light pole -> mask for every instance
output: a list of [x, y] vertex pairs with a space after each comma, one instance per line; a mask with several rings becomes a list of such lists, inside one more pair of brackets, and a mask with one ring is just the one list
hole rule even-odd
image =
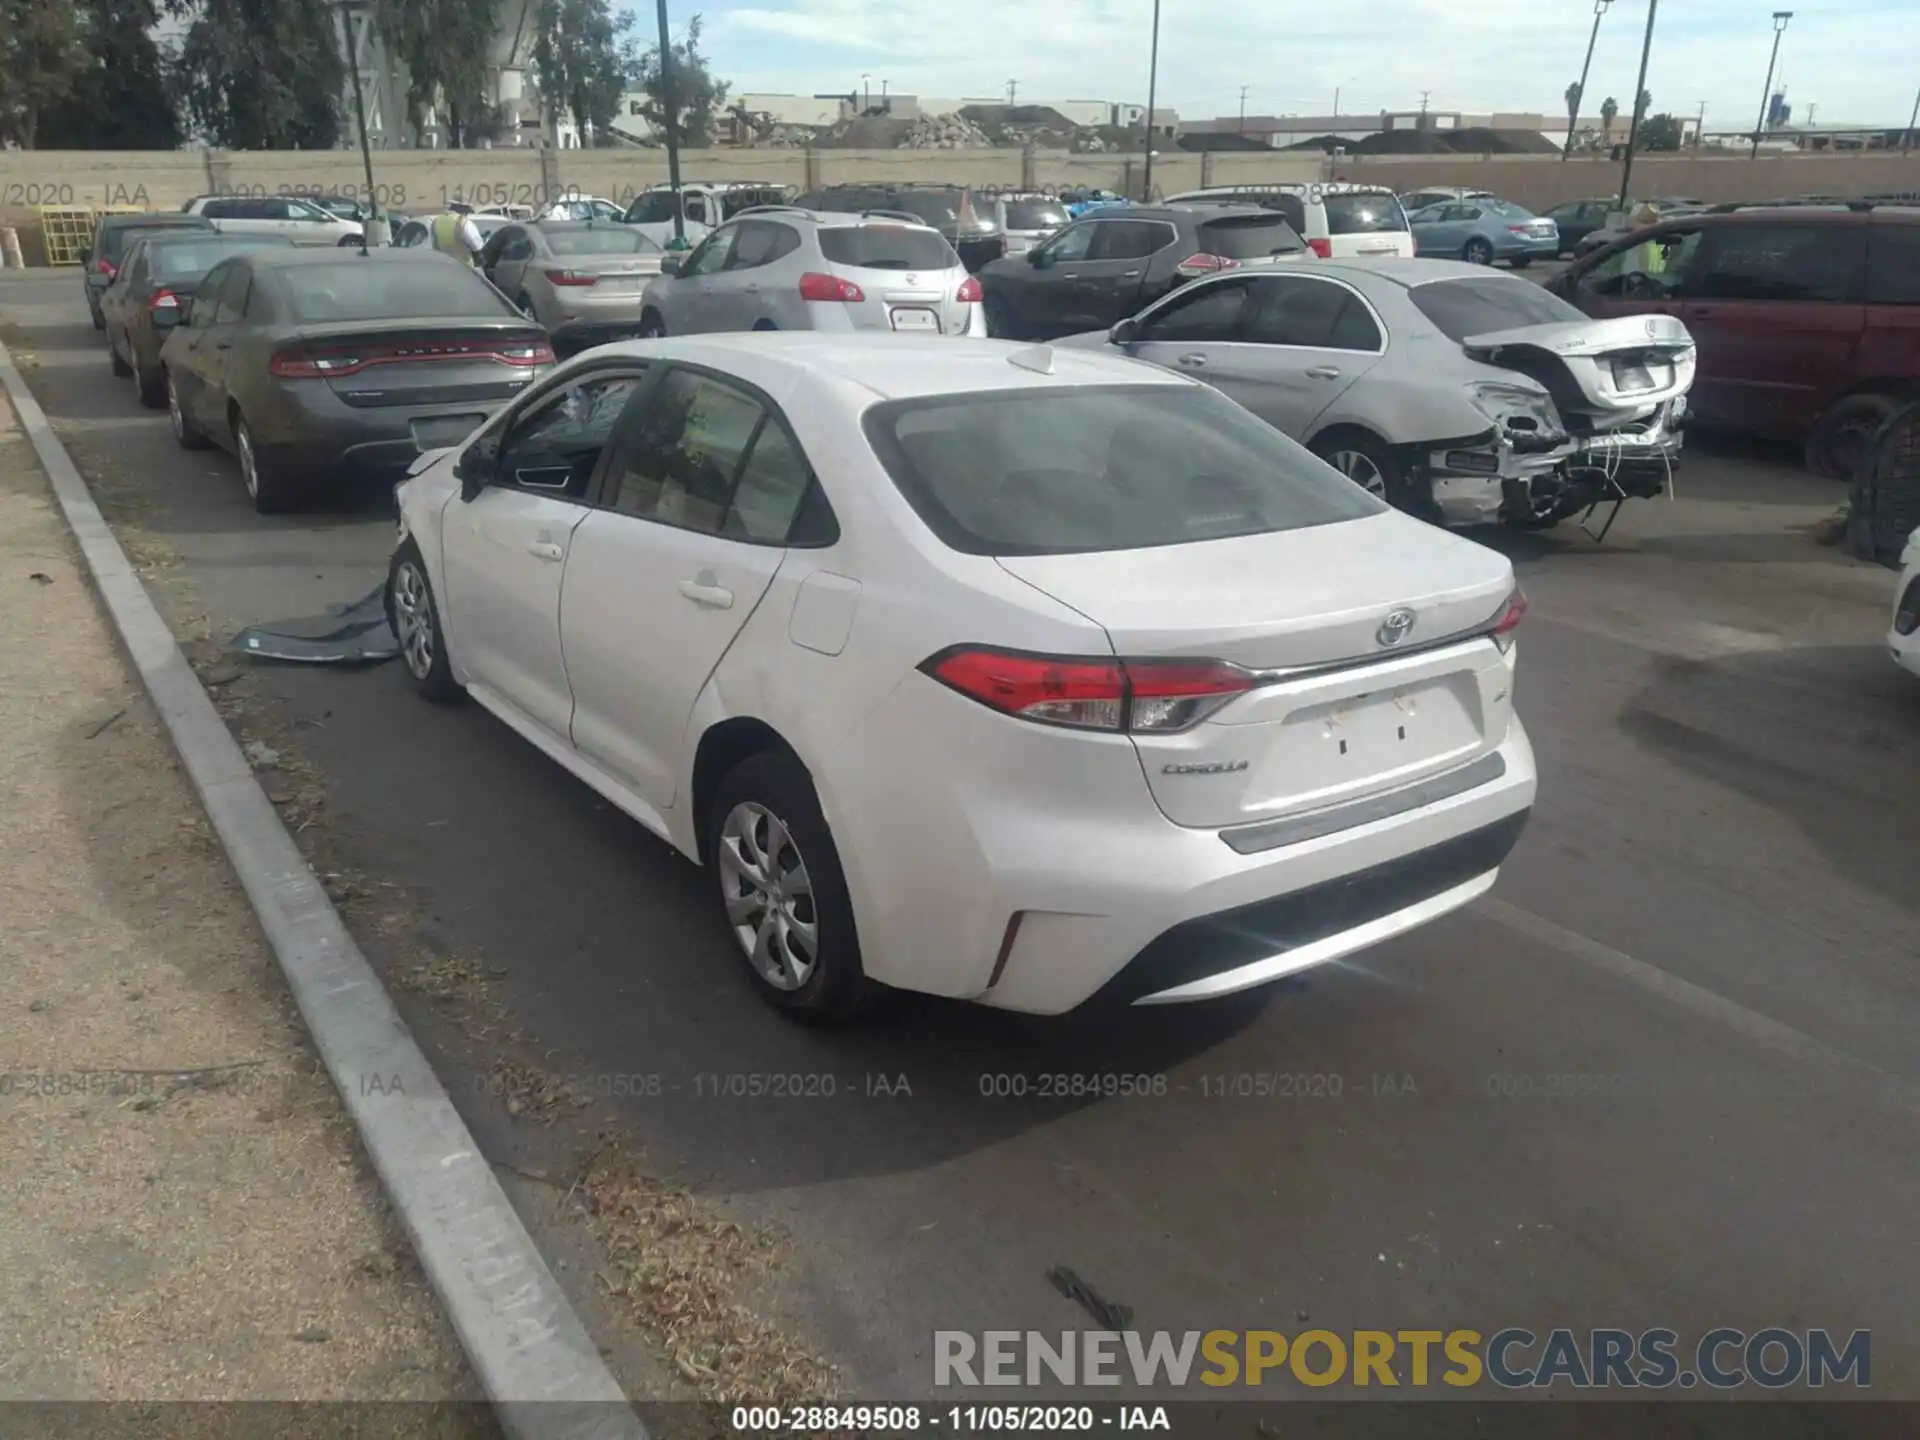
[[1584, 103], [1584, 95], [1601, 20], [1612, 0], [1595, 0], [1594, 18], [1579, 80], [1576, 90], [1576, 102], [1570, 109], [1566, 143], [1563, 147], [1562, 157], [1563, 163], [1570, 154], [1580, 106]]
[[347, 62], [352, 78], [354, 103], [367, 190], [366, 214], [362, 221], [362, 246], [387, 244], [387, 223], [380, 214], [375, 192], [368, 128], [359, 60], [360, 38], [355, 29], [355, 14], [362, 16], [362, 28], [371, 21], [363, 4], [350, 0], [339, 0], [341, 27]]
[[1793, 15], [1792, 11], [1778, 11], [1773, 13], [1774, 39], [1758, 117], [1752, 139], [1750, 160], [1757, 159], [1758, 149], [1769, 107], [1772, 83], [1782, 36]]
[[1917, 92], [1913, 109], [1907, 130], [1903, 138], [1902, 153], [1906, 153], [1911, 150], [1916, 126], [1920, 124], [1920, 92]]
[[656, 0], [659, 55], [660, 97], [669, 172], [669, 186], [673, 196], [674, 250], [687, 249], [685, 233], [679, 162], [678, 123], [672, 84], [672, 57], [666, 0]]
[[1145, 123], [1146, 149], [1142, 200], [1150, 204], [1152, 197], [1152, 178], [1155, 138], [1155, 107], [1157, 84], [1157, 53], [1161, 6], [1159, 0], [1154, 0], [1152, 18], [1149, 87]]
[[862, 111], [863, 115], [871, 109], [871, 79], [870, 75], [863, 73], [861, 77], [862, 93]]
[[1237, 129], [1237, 133], [1244, 134], [1244, 128], [1246, 105], [1246, 97], [1250, 86], [1242, 85], [1239, 89], [1239, 107]]
[[1623, 215], [1627, 210], [1632, 168], [1637, 145], [1638, 133], [1644, 117], [1643, 100], [1658, 0], [1649, 0], [1648, 14], [1635, 93], [1635, 101], [1624, 160], [1619, 201], [1619, 208]]

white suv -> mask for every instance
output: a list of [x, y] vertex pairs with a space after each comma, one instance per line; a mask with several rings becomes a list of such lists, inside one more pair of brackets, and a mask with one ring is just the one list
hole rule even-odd
[[[1382, 942], [1466, 904], [1489, 888], [1533, 805], [1536, 764], [1513, 703], [1519, 595], [1506, 557], [1392, 510], [1212, 388], [1124, 358], [1019, 343], [817, 334], [699, 336], [603, 345], [561, 368], [398, 489], [402, 528], [387, 593], [408, 676], [428, 699], [470, 698], [706, 871], [713, 916], [757, 992], [791, 1013], [841, 1018], [877, 983], [1035, 1013], [1204, 999], [1246, 989]], [[634, 937], [640, 965], [658, 937]]]
[[360, 245], [363, 233], [360, 222], [346, 220], [310, 200], [293, 196], [251, 197], [253, 196], [200, 196], [183, 207], [184, 213], [203, 217], [224, 233], [287, 235], [295, 245]]
[[1418, 250], [1399, 199], [1387, 187], [1345, 183], [1278, 183], [1206, 188], [1169, 197], [1165, 204], [1256, 204], [1282, 213], [1314, 254], [1322, 258], [1414, 258]]

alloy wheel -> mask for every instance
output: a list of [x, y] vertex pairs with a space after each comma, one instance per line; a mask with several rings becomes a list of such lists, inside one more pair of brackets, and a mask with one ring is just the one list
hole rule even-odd
[[185, 419], [174, 378], [170, 374], [167, 378], [167, 402], [171, 427], [176, 440], [184, 440], [186, 436]]
[[242, 421], [237, 428], [236, 437], [238, 456], [244, 484], [248, 495], [257, 499], [259, 492], [259, 480], [258, 465], [250, 430]]
[[430, 678], [434, 664], [435, 644], [433, 618], [427, 583], [418, 563], [410, 559], [402, 562], [395, 572], [393, 592], [395, 626], [407, 668], [415, 679], [424, 682]]
[[728, 922], [753, 967], [767, 983], [784, 992], [800, 989], [813, 974], [819, 955], [818, 919], [810, 876], [789, 828], [765, 806], [745, 800], [732, 809], [723, 825], [718, 848], [719, 874]]
[[1386, 499], [1385, 477], [1374, 460], [1362, 452], [1350, 450], [1337, 450], [1326, 456], [1328, 463], [1376, 498]]

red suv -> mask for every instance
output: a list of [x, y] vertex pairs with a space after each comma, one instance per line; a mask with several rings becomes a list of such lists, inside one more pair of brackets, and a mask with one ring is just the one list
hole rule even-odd
[[1595, 318], [1667, 313], [1680, 317], [1697, 341], [1698, 373], [1688, 402], [1691, 415], [1710, 427], [1805, 442], [1809, 467], [1832, 478], [1851, 479], [1868, 435], [1905, 400], [1920, 398], [1920, 208], [1859, 204], [1824, 207], [1759, 207], [1680, 218], [1637, 231], [1571, 266], [1547, 287]]

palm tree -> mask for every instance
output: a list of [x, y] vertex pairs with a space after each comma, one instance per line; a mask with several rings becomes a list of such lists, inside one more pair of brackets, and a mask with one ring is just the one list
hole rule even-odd
[[1603, 145], [1611, 145], [1611, 127], [1617, 116], [1619, 107], [1614, 97], [1609, 96], [1603, 101], [1600, 111], [1603, 124]]
[[1566, 143], [1563, 149], [1563, 160], [1572, 148], [1582, 95], [1582, 85], [1576, 81], [1569, 84], [1564, 94], [1569, 120]]

